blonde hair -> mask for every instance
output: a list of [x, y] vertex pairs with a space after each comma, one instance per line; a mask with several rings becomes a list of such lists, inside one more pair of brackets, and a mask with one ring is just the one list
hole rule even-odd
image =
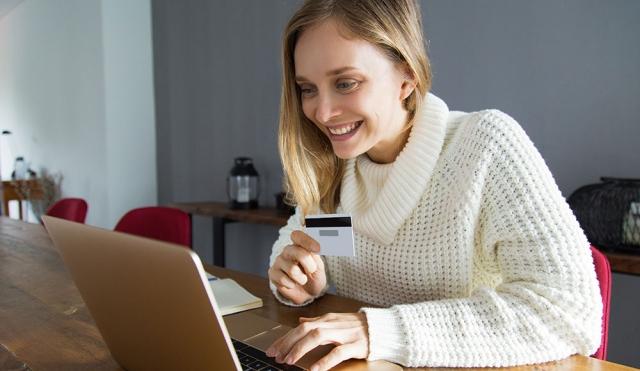
[[409, 113], [408, 126], [412, 124], [415, 113], [421, 106], [423, 98], [431, 85], [431, 71], [424, 44], [420, 9], [415, 0], [307, 0], [292, 17], [286, 27], [283, 36], [283, 67], [279, 130], [279, 151], [285, 175], [284, 183], [288, 202], [300, 206], [303, 215], [318, 212], [333, 213], [339, 203], [340, 187], [346, 162], [334, 154], [329, 139], [303, 114], [299, 89], [295, 81], [294, 50], [298, 39], [304, 30], [331, 18], [353, 37], [364, 40], [378, 47], [392, 62], [402, 64], [411, 74], [416, 86], [412, 94], [404, 100], [404, 107]]

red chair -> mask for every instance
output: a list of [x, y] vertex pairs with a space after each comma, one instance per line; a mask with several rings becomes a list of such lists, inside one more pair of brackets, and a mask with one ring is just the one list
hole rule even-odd
[[178, 209], [166, 207], [144, 207], [131, 210], [124, 215], [116, 225], [115, 230], [117, 231], [183, 245], [188, 248], [191, 248], [191, 222], [189, 214]]
[[60, 218], [79, 223], [85, 223], [88, 208], [88, 204], [84, 199], [78, 198], [65, 198], [57, 201], [49, 208], [45, 214], [49, 216]]
[[594, 262], [596, 273], [598, 279], [603, 305], [602, 328], [602, 333], [601, 344], [599, 348], [592, 356], [593, 357], [602, 360], [606, 360], [608, 335], [609, 315], [611, 284], [611, 272], [610, 265], [605, 255], [600, 252], [593, 246], [591, 246], [591, 250]]

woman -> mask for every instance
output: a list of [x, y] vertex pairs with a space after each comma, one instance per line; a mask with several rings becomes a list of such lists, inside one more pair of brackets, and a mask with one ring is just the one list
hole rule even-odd
[[[301, 324], [276, 342], [266, 352], [280, 362], [292, 363], [320, 344], [335, 344], [336, 348], [311, 368], [325, 370], [348, 358], [384, 359], [407, 366], [507, 366], [557, 360], [576, 353], [591, 355], [599, 346], [602, 306], [588, 242], [561, 195], [545, 163], [525, 133], [510, 116], [495, 110], [467, 113], [451, 111], [442, 100], [430, 93], [430, 69], [423, 43], [420, 11], [414, 0], [310, 0], [293, 15], [284, 33], [283, 85], [279, 143], [289, 194], [298, 207], [273, 246], [269, 276], [272, 290], [278, 299], [287, 305], [304, 305], [324, 294], [330, 281], [339, 294], [382, 307], [361, 309], [359, 313], [334, 313], [316, 318], [301, 318]], [[320, 257], [318, 244], [302, 231], [304, 215], [335, 212], [353, 215], [356, 257]]]

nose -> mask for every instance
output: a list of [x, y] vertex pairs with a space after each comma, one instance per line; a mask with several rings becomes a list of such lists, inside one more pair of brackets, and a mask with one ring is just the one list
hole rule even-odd
[[341, 114], [337, 100], [329, 94], [319, 94], [317, 98], [317, 104], [314, 117], [318, 122], [323, 124], [329, 122], [333, 118]]

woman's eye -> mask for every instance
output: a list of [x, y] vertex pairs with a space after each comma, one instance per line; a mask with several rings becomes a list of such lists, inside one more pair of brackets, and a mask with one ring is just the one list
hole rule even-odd
[[345, 81], [339, 81], [336, 85], [337, 88], [342, 91], [347, 91], [352, 89], [356, 87], [358, 83], [359, 82], [357, 82], [353, 80], [349, 80]]
[[303, 85], [299, 87], [302, 96], [306, 97], [310, 96], [314, 94], [315, 90], [314, 88], [307, 86]]

